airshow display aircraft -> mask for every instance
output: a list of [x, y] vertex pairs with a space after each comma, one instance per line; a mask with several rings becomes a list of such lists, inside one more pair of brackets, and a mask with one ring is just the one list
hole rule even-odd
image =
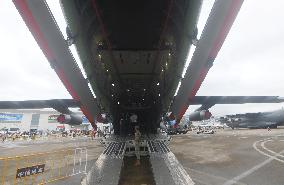
[[[202, 105], [189, 116], [191, 121], [208, 119], [212, 116], [208, 109], [216, 104], [265, 103], [276, 103], [283, 102], [283, 98], [276, 96], [195, 96], [205, 78], [220, 50], [241, 7], [243, 0], [216, 0], [200, 38], [197, 41], [197, 23], [201, 7], [202, 1], [190, 0], [186, 1], [180, 0], [148, 0], [138, 1], [126, 0], [122, 1], [108, 0], [60, 0], [61, 5], [67, 24], [66, 32], [69, 37], [65, 40], [46, 2], [35, 0], [13, 0], [14, 4], [34, 38], [52, 67], [70, 94], [73, 99], [16, 101], [0, 101], [0, 109], [18, 109], [43, 108], [52, 107], [63, 114], [58, 118], [60, 122], [76, 125], [83, 123], [81, 118], [67, 108], [72, 107], [79, 107], [95, 129], [97, 121], [107, 120], [113, 123], [115, 136], [120, 135], [122, 127], [120, 125], [122, 119], [127, 120], [131, 114], [136, 114], [144, 135], [143, 146], [148, 148], [147, 154], [150, 158], [154, 176], [161, 176], [155, 179], [156, 184], [192, 184], [192, 181], [166, 145], [167, 139], [159, 138], [157, 133], [162, 117], [172, 120], [178, 125], [189, 105]], [[133, 147], [128, 139], [120, 136], [119, 140], [106, 141], [106, 149], [98, 160], [102, 160], [95, 164], [88, 181], [97, 184], [117, 184], [122, 164], [122, 159], [127, 147]], [[69, 49], [70, 45], [75, 45], [88, 78], [84, 78]], [[189, 51], [192, 45], [197, 45], [183, 79], [181, 77]], [[88, 84], [96, 94], [96, 99], [92, 94]], [[111, 178], [103, 176], [96, 178], [106, 172]], [[179, 83], [181, 84], [175, 97], [175, 92]], [[161, 170], [161, 165], [170, 170]], [[107, 115], [104, 119], [102, 114]], [[149, 134], [153, 134], [150, 138]]]
[[[20, 1], [14, 0], [14, 4], [40, 47], [60, 79], [73, 98], [73, 100], [60, 100], [9, 102], [0, 102], [1, 108], [40, 108], [51, 107], [62, 113], [65, 118], [60, 120], [73, 124], [81, 124], [80, 118], [70, 111], [67, 107], [80, 107], [94, 128], [96, 128], [96, 121], [101, 118], [101, 113], [106, 113], [108, 119], [113, 122], [115, 133], [119, 133], [119, 120], [126, 115], [133, 113], [137, 114], [140, 122], [144, 122], [147, 132], [155, 133], [162, 117], [170, 114], [170, 119], [174, 119], [178, 124], [189, 105], [201, 104], [202, 106], [190, 115], [192, 121], [210, 118], [211, 114], [208, 109], [215, 104], [254, 103], [277, 103], [283, 100], [278, 97], [201, 97], [195, 96], [213, 63], [235, 19], [243, 1], [216, 1], [205, 27], [199, 40], [197, 42], [197, 23], [202, 1], [157, 1], [153, 2], [149, 1], [137, 2], [126, 1], [120, 2], [109, 2], [90, 0], [85, 2], [61, 0], [61, 6], [68, 24], [66, 31], [69, 39], [64, 39], [46, 3], [33, 1]], [[87, 79], [84, 78], [73, 57], [68, 46], [75, 44], [85, 70], [87, 74]], [[188, 51], [193, 44], [197, 46], [183, 80], [180, 76], [184, 67]], [[89, 89], [88, 84], [89, 82], [96, 95], [95, 99]], [[181, 86], [176, 96], [173, 95], [180, 81]]]
[[279, 110], [267, 112], [249, 113], [244, 114], [228, 115], [223, 119], [222, 118], [222, 122], [226, 123], [227, 125], [233, 129], [236, 128], [249, 128], [253, 129], [262, 128], [276, 128], [280, 126], [284, 125], [284, 109]]

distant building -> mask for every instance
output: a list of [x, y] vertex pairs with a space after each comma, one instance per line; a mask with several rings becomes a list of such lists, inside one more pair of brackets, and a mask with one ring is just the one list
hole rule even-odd
[[69, 130], [74, 128], [85, 129], [91, 129], [92, 127], [89, 122], [84, 115], [80, 112], [77, 114], [81, 114], [83, 118], [83, 124], [76, 126], [72, 126], [65, 124], [61, 124], [57, 122], [57, 118], [60, 114], [59, 112], [52, 110], [47, 110], [43, 109], [39, 110], [30, 110], [0, 109], [0, 129], [3, 128], [20, 128], [21, 131], [29, 131], [30, 129], [45, 130], [57, 130], [57, 129], [65, 127], [65, 129]]

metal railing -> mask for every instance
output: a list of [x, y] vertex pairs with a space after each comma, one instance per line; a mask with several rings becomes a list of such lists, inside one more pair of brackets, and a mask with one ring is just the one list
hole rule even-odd
[[87, 168], [87, 157], [88, 157], [86, 148], [77, 148], [73, 149], [70, 149], [53, 151], [49, 152], [37, 153], [26, 155], [20, 156], [8, 157], [0, 158], [0, 185], [25, 185], [44, 184], [67, 178], [76, 175], [84, 173], [86, 174]]

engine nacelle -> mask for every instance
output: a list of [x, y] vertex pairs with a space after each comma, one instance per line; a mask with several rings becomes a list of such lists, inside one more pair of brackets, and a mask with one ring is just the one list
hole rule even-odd
[[78, 125], [82, 124], [83, 120], [81, 115], [71, 114], [72, 115], [66, 114], [62, 114], [57, 117], [57, 121], [62, 124], [77, 125]]
[[210, 110], [200, 110], [202, 111], [197, 111], [190, 114], [189, 116], [189, 120], [192, 121], [198, 121], [210, 119], [212, 115], [209, 111]]

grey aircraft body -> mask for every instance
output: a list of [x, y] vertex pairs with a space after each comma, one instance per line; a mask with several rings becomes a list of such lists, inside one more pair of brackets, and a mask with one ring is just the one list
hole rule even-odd
[[227, 115], [225, 119], [224, 117], [223, 123], [224, 122], [230, 127], [234, 129], [235, 128], [269, 128], [277, 128], [277, 126], [279, 126], [284, 125], [284, 109], [268, 112], [250, 113], [243, 114], [229, 115]]

